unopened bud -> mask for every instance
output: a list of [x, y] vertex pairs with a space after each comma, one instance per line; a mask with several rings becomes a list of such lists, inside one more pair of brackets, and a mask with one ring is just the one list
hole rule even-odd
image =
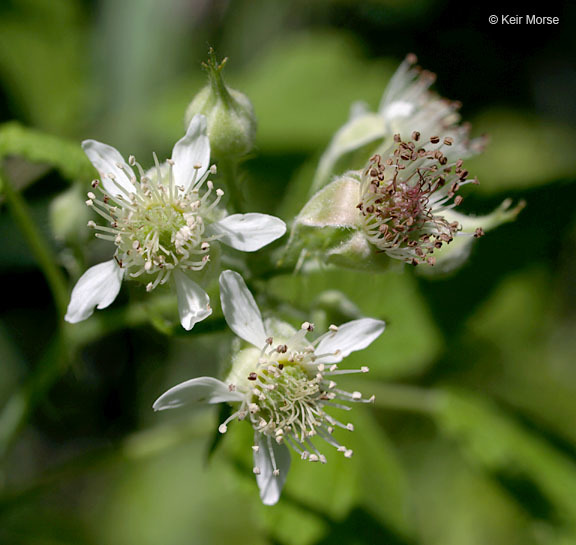
[[218, 63], [214, 51], [210, 48], [209, 55], [209, 60], [203, 64], [208, 73], [209, 82], [193, 99], [186, 111], [186, 123], [189, 123], [193, 116], [200, 113], [206, 115], [208, 126], [208, 134], [212, 151], [216, 158], [237, 158], [247, 154], [252, 150], [255, 138], [256, 128], [256, 121], [252, 104], [246, 95], [227, 86], [222, 77], [222, 71], [227, 59]]

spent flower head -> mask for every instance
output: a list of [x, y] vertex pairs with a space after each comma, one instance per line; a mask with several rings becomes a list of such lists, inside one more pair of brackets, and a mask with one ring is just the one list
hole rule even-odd
[[93, 140], [83, 141], [84, 150], [100, 174], [100, 180], [94, 180], [86, 204], [106, 221], [108, 225], [100, 225], [93, 221], [88, 223], [99, 238], [112, 242], [116, 246], [113, 259], [88, 269], [74, 287], [66, 316], [67, 321], [74, 323], [89, 318], [96, 305], [100, 310], [112, 303], [119, 291], [122, 279], [142, 281], [149, 292], [170, 281], [176, 291], [181, 324], [187, 330], [211, 314], [208, 295], [192, 277], [199, 279], [213, 256], [217, 254], [219, 242], [242, 251], [255, 251], [283, 235], [286, 227], [280, 219], [268, 215], [252, 213], [227, 216], [219, 206], [224, 191], [215, 188], [209, 176], [216, 173], [216, 166], [210, 166], [210, 147], [206, 131], [206, 118], [199, 114], [191, 120], [185, 136], [174, 145], [171, 159], [161, 165], [154, 154], [155, 167], [146, 172], [132, 155], [127, 163], [115, 148]]
[[263, 503], [270, 505], [278, 501], [290, 464], [289, 447], [305, 461], [326, 463], [327, 459], [319, 443], [324, 442], [349, 458], [353, 453], [333, 434], [338, 428], [353, 432], [353, 424], [339, 420], [333, 413], [350, 408], [348, 404], [357, 402], [366, 403], [373, 401], [373, 397], [365, 398], [359, 391], [349, 392], [339, 388], [336, 382], [338, 375], [369, 372], [367, 367], [351, 370], [339, 369], [340, 362], [352, 352], [367, 347], [384, 331], [385, 322], [367, 318], [352, 321], [340, 326], [331, 326], [327, 332], [311, 341], [306, 338], [315, 328], [310, 322], [304, 322], [298, 330], [285, 323], [273, 320], [264, 322], [254, 299], [240, 275], [232, 271], [224, 271], [220, 278], [222, 308], [228, 325], [247, 345], [235, 354], [231, 370], [224, 382], [208, 377], [193, 379], [175, 386], [163, 394], [154, 404], [155, 411], [179, 407], [192, 402], [216, 403], [225, 402], [236, 404], [236, 410], [218, 428], [224, 434], [232, 420], [247, 420], [254, 430], [253, 466]]
[[[393, 258], [400, 259], [416, 265], [422, 262], [435, 263], [434, 252], [453, 241], [455, 236], [462, 230], [462, 224], [451, 218], [448, 212], [462, 201], [462, 197], [456, 194], [461, 186], [470, 183], [477, 183], [476, 179], [469, 179], [461, 159], [454, 159], [451, 149], [454, 142], [451, 137], [430, 137], [428, 150], [421, 141], [421, 133], [413, 132], [411, 140], [403, 141], [399, 135], [395, 135], [395, 144], [384, 159], [380, 154], [372, 157], [362, 176], [360, 188], [360, 201], [357, 207], [360, 212], [360, 224], [368, 241], [380, 251]], [[473, 234], [476, 238], [483, 234], [482, 227], [478, 227]]]
[[349, 268], [377, 271], [388, 268], [392, 260], [399, 260], [415, 265], [422, 263], [433, 265], [440, 272], [446, 272], [461, 264], [469, 254], [471, 242], [488, 230], [515, 218], [524, 203], [511, 210], [509, 200], [491, 214], [481, 217], [470, 217], [453, 210], [463, 201], [459, 191], [463, 185], [479, 183], [471, 177], [458, 156], [459, 147], [452, 137], [434, 135], [425, 141], [419, 132], [414, 131], [409, 139], [403, 140], [399, 134], [395, 135], [393, 144], [382, 154], [374, 155], [361, 171], [351, 171], [333, 181], [311, 198], [296, 218], [284, 257], [288, 261], [297, 262], [297, 267], [314, 266], [317, 261]]
[[366, 106], [361, 103], [355, 103], [352, 108], [350, 119], [336, 133], [327, 149], [321, 158], [310, 192], [315, 193], [329, 182], [331, 177], [346, 170], [360, 168], [373, 153], [383, 153], [392, 143], [394, 134], [401, 133], [404, 137], [417, 130], [424, 141], [437, 134], [452, 139], [455, 152], [459, 157], [464, 158], [481, 152], [485, 143], [485, 137], [469, 139], [470, 126], [465, 123], [460, 125], [459, 102], [448, 100], [429, 90], [437, 77], [431, 72], [416, 66], [416, 56], [411, 54], [406, 57], [390, 80], [383, 94], [377, 112], [370, 112]]

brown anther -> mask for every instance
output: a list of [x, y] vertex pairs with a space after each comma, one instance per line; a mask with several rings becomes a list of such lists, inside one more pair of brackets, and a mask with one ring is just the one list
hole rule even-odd
[[444, 145], [450, 146], [452, 145], [454, 141], [453, 138], [449, 137], [445, 137], [443, 141]]
[[248, 380], [253, 381], [257, 380], [257, 374], [255, 372], [251, 372], [248, 376]]
[[440, 139], [440, 137], [438, 136], [433, 136], [430, 138], [430, 142], [433, 144], [435, 144], [439, 143]]
[[485, 235], [485, 233], [482, 228], [478, 227], [475, 231], [473, 236], [476, 238], [479, 238]]
[[401, 138], [400, 134], [395, 134], [393, 138], [395, 143], [399, 143], [401, 142]]
[[272, 337], [268, 337], [265, 341], [266, 344], [271, 345], [272, 345], [273, 341], [273, 338]]
[[415, 130], [412, 134], [412, 138], [415, 142], [419, 141], [420, 137], [420, 132], [416, 131]]
[[279, 370], [283, 370], [284, 366], [284, 364], [283, 363], [279, 363], [278, 366]]
[[96, 179], [91, 182], [91, 184], [92, 188], [96, 188], [99, 184], [100, 183], [99, 180]]
[[463, 200], [463, 199], [461, 195], [459, 195], [455, 197], [454, 202], [455, 205], [460, 205]]

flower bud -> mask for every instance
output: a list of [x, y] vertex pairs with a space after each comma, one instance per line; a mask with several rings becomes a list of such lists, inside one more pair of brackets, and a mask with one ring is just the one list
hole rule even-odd
[[78, 184], [74, 184], [52, 200], [50, 207], [49, 221], [54, 237], [58, 240], [68, 242], [80, 242], [86, 235], [86, 225], [89, 220], [91, 215], [85, 204], [85, 197], [83, 194], [82, 189]]
[[195, 114], [205, 114], [208, 124], [208, 134], [212, 151], [216, 158], [238, 158], [250, 152], [254, 144], [256, 129], [256, 120], [251, 102], [247, 96], [239, 91], [229, 88], [225, 83], [222, 77], [222, 72], [227, 59], [218, 64], [214, 51], [210, 49], [208, 62], [202, 64], [208, 73], [209, 82], [193, 99], [187, 109], [185, 118], [187, 125]]

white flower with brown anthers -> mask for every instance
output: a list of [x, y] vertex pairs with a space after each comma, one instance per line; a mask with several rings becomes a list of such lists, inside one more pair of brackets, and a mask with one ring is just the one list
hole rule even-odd
[[93, 190], [88, 195], [87, 205], [105, 219], [108, 225], [98, 225], [92, 221], [88, 225], [97, 231], [95, 236], [113, 242], [117, 246], [112, 260], [90, 267], [80, 278], [74, 288], [65, 318], [69, 322], [74, 323], [87, 319], [96, 308], [103, 309], [110, 305], [117, 296], [123, 279], [139, 279], [150, 292], [160, 285], [170, 282], [176, 291], [181, 324], [187, 330], [211, 314], [209, 298], [203, 288], [193, 279], [209, 263], [213, 248], [221, 243], [241, 251], [253, 252], [282, 236], [286, 229], [284, 222], [276, 217], [255, 213], [226, 215], [217, 208], [224, 191], [215, 188], [208, 177], [216, 172], [215, 166], [210, 167], [210, 146], [206, 131], [206, 117], [197, 114], [191, 121], [184, 137], [174, 145], [171, 159], [161, 166], [154, 155], [156, 167], [146, 173], [132, 155], [127, 163], [115, 148], [93, 140], [83, 141], [83, 149], [102, 177], [92, 183]]
[[194, 403], [216, 403], [227, 402], [238, 406], [234, 413], [218, 427], [223, 434], [232, 420], [247, 420], [254, 429], [254, 470], [263, 504], [274, 505], [278, 500], [290, 466], [289, 447], [306, 461], [326, 463], [326, 456], [318, 449], [318, 440], [322, 440], [349, 458], [353, 452], [332, 435], [338, 427], [352, 432], [353, 424], [341, 422], [331, 415], [332, 410], [349, 410], [349, 402], [371, 402], [374, 398], [364, 398], [360, 392], [348, 392], [338, 388], [335, 379], [340, 374], [369, 372], [367, 367], [355, 370], [339, 369], [339, 363], [352, 352], [366, 348], [384, 331], [385, 322], [368, 318], [351, 321], [338, 327], [332, 325], [327, 332], [311, 342], [305, 337], [314, 329], [312, 324], [305, 322], [298, 331], [283, 322], [271, 321], [264, 322], [253, 297], [239, 274], [232, 271], [224, 271], [220, 277], [220, 295], [225, 318], [230, 328], [248, 345], [236, 354], [230, 373], [224, 382], [211, 377], [201, 377], [184, 382], [170, 389], [157, 399], [153, 406], [155, 410], [171, 409]]

